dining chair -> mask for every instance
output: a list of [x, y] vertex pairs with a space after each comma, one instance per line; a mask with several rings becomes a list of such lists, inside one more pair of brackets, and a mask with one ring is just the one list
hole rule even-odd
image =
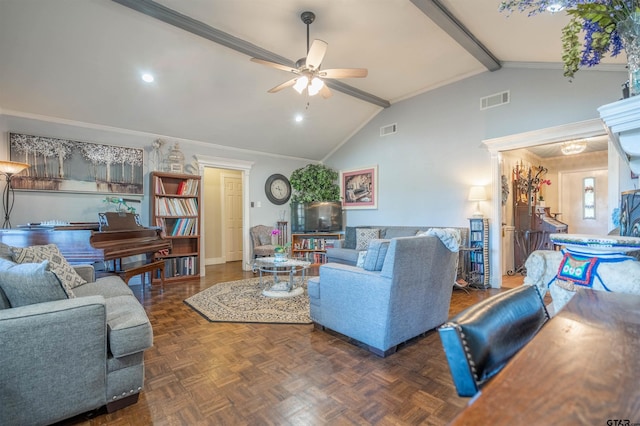
[[499, 372], [513, 356], [533, 338], [550, 317], [536, 286], [523, 285], [519, 287], [494, 295], [468, 308], [438, 328], [450, 370], [458, 395], [464, 397], [474, 396], [487, 381]]

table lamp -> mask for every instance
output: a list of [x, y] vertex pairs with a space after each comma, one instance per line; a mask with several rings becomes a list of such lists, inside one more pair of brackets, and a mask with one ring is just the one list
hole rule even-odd
[[14, 195], [14, 190], [11, 184], [12, 177], [16, 174], [30, 167], [30, 164], [10, 161], [0, 161], [0, 175], [5, 176], [6, 183], [3, 194], [3, 199], [4, 221], [2, 228], [11, 228], [10, 215], [13, 207], [15, 194]]
[[480, 208], [480, 201], [484, 201], [487, 199], [485, 187], [483, 186], [473, 186], [470, 188], [468, 200], [473, 201], [477, 201], [476, 210], [471, 217], [478, 218], [482, 218], [483, 214]]

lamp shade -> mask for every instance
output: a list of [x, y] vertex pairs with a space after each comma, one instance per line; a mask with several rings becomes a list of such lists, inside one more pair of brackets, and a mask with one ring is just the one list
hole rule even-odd
[[470, 188], [468, 200], [473, 201], [483, 201], [487, 199], [486, 191], [484, 186], [473, 186]]
[[11, 176], [12, 175], [18, 173], [27, 168], [31, 165], [24, 163], [8, 161], [0, 161], [0, 173]]

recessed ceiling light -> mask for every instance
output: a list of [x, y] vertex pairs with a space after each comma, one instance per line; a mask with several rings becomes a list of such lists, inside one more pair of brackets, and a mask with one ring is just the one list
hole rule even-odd
[[154, 81], [154, 77], [152, 74], [148, 73], [143, 73], [141, 77], [144, 82], [150, 83]]
[[296, 122], [300, 122], [303, 121], [303, 115], [301, 114], [299, 114], [295, 116], [295, 120]]

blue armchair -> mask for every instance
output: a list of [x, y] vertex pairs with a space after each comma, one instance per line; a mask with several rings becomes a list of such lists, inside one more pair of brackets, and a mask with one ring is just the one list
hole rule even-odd
[[390, 240], [375, 240], [370, 243], [363, 267], [332, 263], [320, 266], [320, 276], [309, 279], [308, 290], [310, 301], [310, 315], [317, 328], [328, 328], [366, 344], [371, 352], [383, 357], [396, 352], [397, 345], [441, 325], [447, 320], [457, 263], [457, 253], [452, 252], [436, 237], [428, 236], [394, 238]]

